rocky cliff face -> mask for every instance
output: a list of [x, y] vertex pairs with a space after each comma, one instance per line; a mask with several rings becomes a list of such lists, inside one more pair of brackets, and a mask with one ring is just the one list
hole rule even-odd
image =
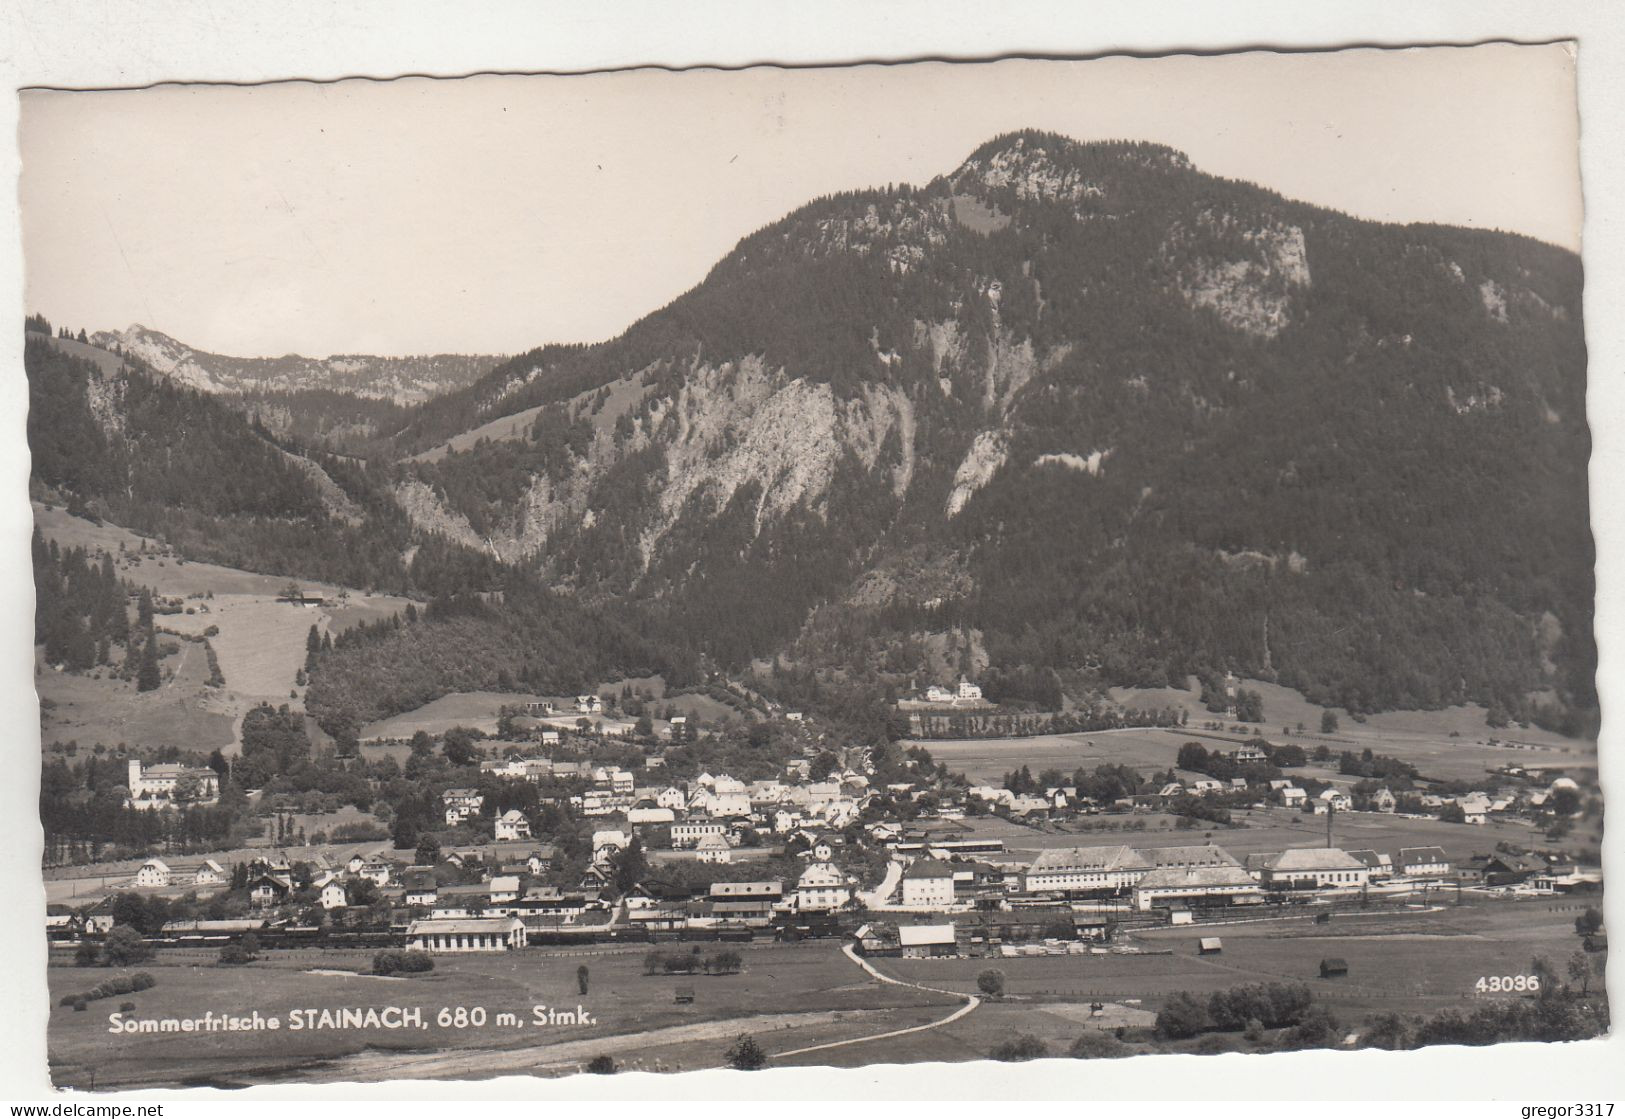
[[[1584, 374], [1577, 262], [1562, 251], [1497, 234], [1364, 223], [1199, 172], [1179, 153], [1149, 144], [1087, 144], [1026, 132], [986, 144], [951, 173], [925, 186], [824, 198], [745, 239], [698, 288], [602, 347], [540, 351], [411, 419], [418, 447], [503, 416], [535, 410], [529, 437], [458, 450], [411, 468], [397, 495], [415, 523], [604, 594], [653, 596], [673, 610], [726, 608], [744, 614], [727, 653], [771, 651], [819, 603], [958, 612], [984, 633], [993, 663], [1091, 664], [1143, 682], [1222, 664], [1347, 683], [1375, 665], [1376, 652], [1334, 648], [1315, 637], [1377, 610], [1412, 641], [1417, 665], [1456, 623], [1421, 617], [1471, 586], [1495, 585], [1511, 615], [1556, 615], [1582, 664], [1590, 610], [1584, 482]], [[1562, 581], [1517, 586], [1489, 564], [1481, 536], [1514, 522], [1543, 526], [1504, 541], [1506, 569], [1562, 568]], [[953, 555], [953, 579], [910, 579], [905, 571]], [[1266, 610], [1275, 639], [1266, 665], [1259, 636]], [[1295, 557], [1290, 565], [1236, 562], [1253, 555]], [[1461, 695], [1460, 674], [1438, 694]], [[1395, 698], [1411, 686], [1383, 678]]]

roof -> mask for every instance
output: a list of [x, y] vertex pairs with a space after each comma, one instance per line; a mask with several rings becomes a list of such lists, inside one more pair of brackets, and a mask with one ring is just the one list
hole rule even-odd
[[1347, 852], [1350, 856], [1372, 869], [1379, 869], [1384, 867], [1391, 866], [1391, 861], [1387, 856], [1373, 850], [1358, 850]]
[[1218, 887], [1255, 886], [1254, 880], [1245, 870], [1234, 866], [1200, 866], [1196, 867], [1167, 867], [1154, 870], [1140, 879], [1136, 886], [1138, 890], [1158, 888], [1214, 888]]
[[523, 924], [515, 917], [483, 917], [479, 918], [431, 918], [415, 920], [408, 926], [408, 936], [420, 933], [479, 933], [506, 932], [517, 924]]
[[905, 946], [951, 945], [956, 943], [955, 930], [952, 924], [940, 925], [903, 926], [898, 929], [900, 945]]
[[1365, 864], [1341, 849], [1331, 848], [1293, 848], [1282, 852], [1272, 858], [1265, 866], [1270, 870], [1283, 871], [1361, 870], [1367, 868]]
[[1204, 937], [1199, 940], [1199, 948], [1204, 951], [1222, 950], [1222, 942], [1221, 938], [1215, 937]]
[[696, 845], [696, 850], [725, 850], [730, 849], [729, 842], [719, 834], [713, 833], [702, 837]]
[[947, 863], [927, 857], [914, 860], [903, 873], [902, 878], [906, 880], [914, 880], [952, 878], [953, 872]]
[[1029, 873], [1054, 873], [1148, 869], [1152, 864], [1140, 853], [1125, 845], [1053, 849], [1042, 851], [1029, 867]]
[[1237, 867], [1241, 865], [1235, 858], [1218, 846], [1211, 844], [1136, 849], [1135, 853], [1155, 867], [1200, 866]]
[[1444, 863], [1448, 860], [1442, 848], [1436, 847], [1420, 847], [1416, 848], [1400, 848], [1400, 862], [1404, 864], [1419, 863]]

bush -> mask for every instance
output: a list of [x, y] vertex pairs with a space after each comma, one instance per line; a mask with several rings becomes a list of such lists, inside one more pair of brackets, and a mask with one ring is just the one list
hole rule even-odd
[[434, 959], [429, 953], [415, 949], [401, 950], [384, 950], [375, 954], [373, 962], [373, 973], [380, 975], [409, 974], [428, 972], [434, 969]]
[[74, 963], [76, 967], [87, 967], [96, 966], [100, 961], [100, 949], [96, 943], [89, 941], [82, 941], [75, 950]]
[[607, 1055], [600, 1055], [592, 1059], [586, 1066], [586, 1071], [591, 1074], [608, 1075], [615, 1074], [618, 1070], [613, 1058]]
[[977, 978], [978, 989], [984, 994], [991, 998], [1002, 998], [1005, 992], [1006, 978], [1004, 973], [998, 969], [988, 969], [981, 972]]
[[152, 954], [152, 949], [135, 929], [121, 925], [113, 927], [107, 936], [102, 949], [102, 963], [109, 966], [124, 966], [149, 959]]
[[148, 989], [155, 985], [155, 981], [151, 974], [143, 972], [138, 972], [131, 977], [132, 987], [132, 991], [139, 991]]
[[82, 997], [75, 999], [72, 1005], [75, 1011], [85, 1011], [87, 1008], [87, 1000]]
[[129, 1013], [136, 1010], [136, 1003], [132, 1001], [127, 1000], [120, 1003], [119, 1010], [124, 1013]]
[[242, 965], [253, 961], [257, 957], [248, 951], [243, 945], [235, 943], [229, 943], [222, 946], [217, 957], [217, 963], [223, 965]]
[[1132, 1049], [1110, 1034], [1096, 1031], [1091, 1031], [1080, 1036], [1067, 1051], [1070, 1057], [1081, 1059], [1097, 1059], [1118, 1058], [1131, 1055]]
[[1156, 1035], [1161, 1038], [1177, 1040], [1195, 1036], [1211, 1028], [1212, 1022], [1206, 1005], [1186, 992], [1179, 992], [1170, 998], [1158, 1012], [1154, 1027]]
[[1191, 1048], [1191, 1052], [1204, 1055], [1212, 1055], [1235, 1051], [1236, 1043], [1231, 1037], [1218, 1033], [1209, 1033], [1197, 1039]]
[[1008, 1062], [1019, 1062], [1046, 1057], [1049, 1049], [1042, 1040], [1031, 1034], [1021, 1034], [995, 1047], [990, 1054], [991, 1059]]
[[746, 1071], [758, 1070], [767, 1066], [768, 1062], [767, 1054], [749, 1034], [740, 1034], [726, 1054], [726, 1060], [729, 1066], [737, 1070]]
[[1343, 1035], [1336, 1018], [1330, 1011], [1322, 1007], [1315, 1007], [1306, 1012], [1299, 1023], [1286, 1033], [1280, 1040], [1280, 1047], [1290, 1049], [1326, 1048], [1335, 1046], [1341, 1042]]

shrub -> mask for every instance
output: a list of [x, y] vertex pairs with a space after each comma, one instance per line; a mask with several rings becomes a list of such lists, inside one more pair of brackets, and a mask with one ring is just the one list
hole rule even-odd
[[1211, 1055], [1234, 1051], [1237, 1045], [1232, 1038], [1226, 1035], [1217, 1033], [1210, 1033], [1201, 1037], [1193, 1044], [1191, 1052], [1206, 1055]]
[[749, 1034], [740, 1034], [725, 1055], [728, 1065], [736, 1070], [747, 1071], [758, 1070], [767, 1066], [768, 1062], [767, 1054]]
[[606, 1075], [615, 1074], [618, 1070], [613, 1057], [606, 1055], [600, 1055], [592, 1059], [586, 1066], [586, 1071], [593, 1074]]
[[82, 997], [75, 999], [72, 1005], [75, 1011], [85, 1011], [87, 1008], [87, 1000]]
[[1211, 1028], [1212, 1023], [1207, 1006], [1187, 992], [1179, 992], [1170, 998], [1158, 1012], [1154, 1027], [1156, 1035], [1161, 1038], [1178, 1040], [1195, 1036]]
[[96, 966], [100, 961], [100, 949], [96, 943], [89, 941], [82, 941], [75, 950], [74, 961], [75, 966], [80, 967]]
[[119, 1010], [124, 1013], [129, 1013], [136, 1010], [136, 1003], [132, 1001], [127, 1000], [120, 1003]]
[[152, 949], [135, 929], [119, 924], [110, 931], [104, 942], [102, 952], [102, 960], [105, 965], [116, 966], [124, 966], [149, 959], [152, 954]]
[[155, 980], [151, 974], [143, 972], [137, 972], [131, 978], [133, 992], [148, 989], [155, 985]]
[[1021, 1062], [1048, 1056], [1048, 1048], [1042, 1040], [1031, 1034], [1020, 1034], [996, 1047], [990, 1054], [991, 1059], [1008, 1062]]
[[434, 959], [429, 953], [416, 949], [401, 950], [384, 950], [375, 954], [373, 962], [373, 973], [381, 975], [406, 974], [422, 973], [434, 970]]
[[1343, 1035], [1336, 1018], [1330, 1011], [1322, 1007], [1315, 1007], [1306, 1012], [1299, 1023], [1286, 1033], [1280, 1040], [1281, 1047], [1291, 1049], [1323, 1048], [1335, 1046], [1341, 1041]]
[[217, 963], [223, 965], [242, 965], [253, 961], [256, 957], [247, 950], [243, 945], [235, 943], [229, 943], [222, 946], [218, 954]]
[[1118, 1058], [1131, 1055], [1132, 1049], [1110, 1034], [1097, 1031], [1091, 1031], [1080, 1036], [1071, 1046], [1067, 1052], [1070, 1057], [1081, 1059], [1095, 1059]]
[[1005, 992], [1006, 976], [1000, 969], [988, 969], [981, 972], [977, 978], [978, 989], [984, 994], [991, 998], [1002, 998]]

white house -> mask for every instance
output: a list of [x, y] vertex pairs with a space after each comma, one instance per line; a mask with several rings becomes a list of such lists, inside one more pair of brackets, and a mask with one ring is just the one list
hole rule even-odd
[[455, 826], [472, 817], [478, 815], [483, 805], [483, 795], [476, 790], [465, 788], [446, 789], [441, 796], [445, 810], [445, 821], [448, 826]]
[[947, 863], [931, 858], [918, 858], [906, 868], [902, 876], [902, 905], [912, 908], [946, 908], [954, 903], [954, 885], [953, 872]]
[[519, 897], [520, 879], [517, 875], [499, 875], [491, 878], [488, 884], [488, 893], [489, 901], [493, 904], [499, 904], [514, 901]]
[[319, 895], [319, 903], [325, 910], [330, 910], [347, 907], [347, 895], [341, 882], [335, 878], [331, 877], [321, 885]]
[[162, 763], [148, 767], [135, 758], [127, 762], [127, 785], [130, 793], [125, 805], [141, 809], [163, 808], [178, 802], [202, 804], [218, 802], [219, 776], [213, 769], [173, 763]]
[[1398, 873], [1411, 878], [1442, 878], [1451, 874], [1451, 863], [1441, 848], [1437, 847], [1400, 848], [1398, 862]]
[[138, 887], [167, 887], [170, 883], [171, 869], [161, 860], [154, 858], [146, 861], [138, 870], [135, 876], [134, 885]]
[[801, 910], [828, 910], [840, 908], [848, 903], [852, 895], [850, 878], [831, 863], [812, 863], [802, 872], [795, 889], [796, 906]]
[[726, 830], [726, 825], [721, 820], [697, 819], [674, 824], [671, 829], [671, 841], [674, 848], [690, 848], [695, 846], [699, 841], [708, 836], [722, 836]]
[[517, 809], [511, 809], [496, 819], [494, 826], [494, 837], [496, 841], [517, 840], [527, 840], [531, 838], [531, 827], [528, 818]]
[[669, 786], [660, 792], [656, 798], [656, 804], [660, 807], [675, 811], [683, 811], [687, 808], [688, 798], [684, 790], [676, 786]]
[[727, 863], [731, 861], [732, 849], [725, 838], [719, 833], [703, 836], [695, 846], [696, 854], [700, 862], [719, 863]]
[[199, 866], [194, 875], [193, 882], [197, 885], [216, 885], [224, 883], [229, 876], [216, 860], [207, 859]]
[[1341, 849], [1331, 848], [1294, 848], [1270, 856], [1262, 862], [1262, 881], [1265, 886], [1292, 888], [1348, 888], [1365, 886], [1369, 882], [1370, 867]]

